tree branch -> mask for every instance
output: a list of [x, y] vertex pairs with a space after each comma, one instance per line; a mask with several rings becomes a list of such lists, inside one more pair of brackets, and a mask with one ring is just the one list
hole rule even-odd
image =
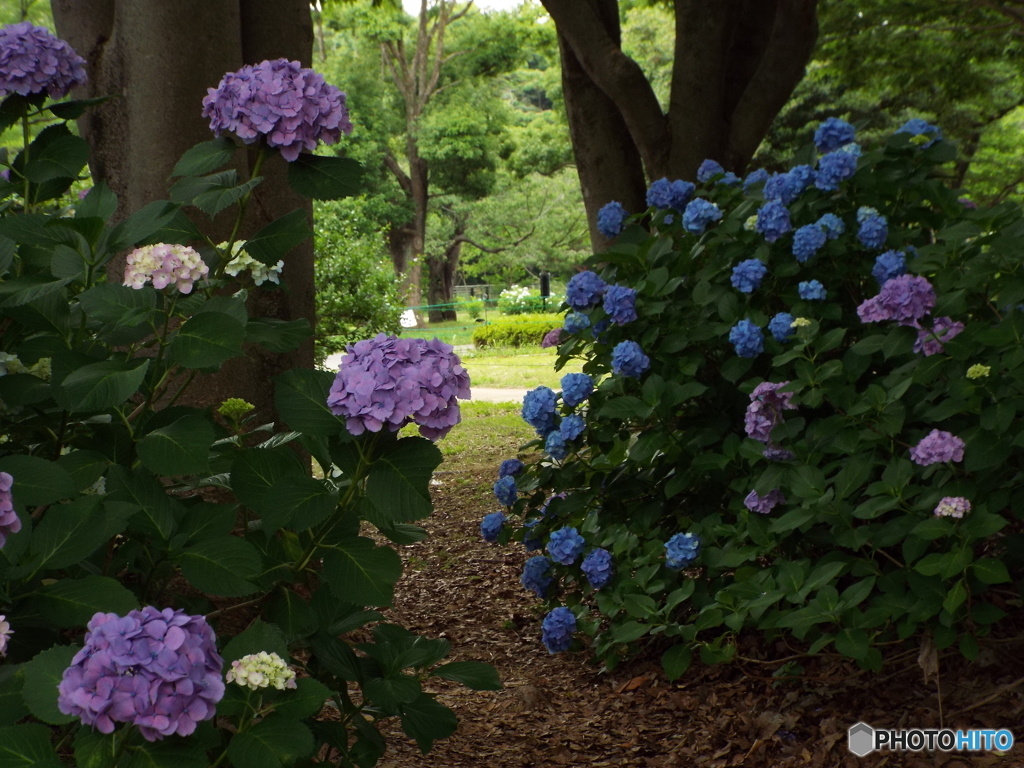
[[390, 152], [386, 152], [384, 156], [384, 162], [387, 168], [392, 172], [402, 189], [408, 195], [412, 196], [412, 182], [410, 177], [401, 167], [397, 161]]
[[500, 247], [488, 247], [480, 244], [463, 234], [456, 236], [452, 241], [454, 244], [459, 242], [468, 244], [486, 253], [497, 254], [515, 247], [521, 244], [534, 235], [536, 227], [534, 224], [528, 232], [513, 243]]

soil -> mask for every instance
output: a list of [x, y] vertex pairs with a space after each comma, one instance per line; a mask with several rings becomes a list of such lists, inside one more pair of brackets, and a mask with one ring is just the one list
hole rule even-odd
[[424, 756], [395, 722], [384, 729], [389, 747], [379, 767], [521, 768], [525, 766], [706, 766], [713, 768], [732, 766], [946, 766], [1024, 766], [1024, 746], [1019, 741], [1008, 755], [933, 752], [897, 753], [886, 751], [858, 759], [847, 749], [847, 729], [858, 721], [889, 728], [1007, 728], [1014, 731], [1024, 709], [1024, 618], [1018, 610], [997, 637], [987, 639], [976, 662], [968, 664], [953, 647], [939, 654], [941, 678], [924, 682], [917, 641], [888, 649], [882, 673], [866, 673], [839, 656], [825, 654], [799, 661], [804, 671], [796, 679], [771, 676], [802, 649], [796, 644], [766, 647], [758, 637], [741, 637], [737, 663], [706, 667], [697, 660], [677, 682], [667, 681], [653, 652], [603, 674], [586, 652], [549, 655], [540, 640], [541, 605], [518, 584], [525, 555], [521, 547], [489, 545], [478, 535], [481, 516], [496, 509], [491, 492], [499, 460], [516, 455], [517, 442], [496, 437], [493, 445], [447, 459], [433, 479], [436, 512], [421, 524], [431, 533], [427, 540], [401, 549], [406, 568], [388, 618], [429, 637], [446, 637], [453, 647], [449, 660], [483, 660], [496, 666], [505, 689], [478, 693], [442, 680], [429, 680], [426, 689], [455, 711], [461, 721], [457, 732]]

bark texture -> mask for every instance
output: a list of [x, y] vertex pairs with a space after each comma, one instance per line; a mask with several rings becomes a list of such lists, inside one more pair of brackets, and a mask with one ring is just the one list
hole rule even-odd
[[[104, 180], [119, 197], [117, 217], [122, 219], [153, 200], [166, 199], [169, 175], [184, 150], [211, 138], [207, 120], [200, 115], [207, 88], [215, 87], [225, 73], [266, 59], [287, 58], [311, 66], [313, 31], [307, 0], [55, 0], [51, 3], [58, 32], [88, 61], [89, 84], [79, 96], [117, 95], [110, 102], [88, 111], [78, 124], [91, 149], [90, 169], [95, 179]], [[216, 403], [227, 397], [241, 397], [255, 404], [263, 416], [273, 418], [271, 377], [292, 367], [313, 365], [312, 339], [295, 352], [271, 355], [254, 350], [249, 356], [229, 361], [219, 373], [199, 379], [190, 390], [192, 404]], [[314, 321], [313, 241], [309, 240], [287, 255], [284, 273], [287, 290], [251, 292], [250, 314], [291, 320], [302, 317]], [[264, 182], [254, 192], [240, 237], [246, 238], [277, 217], [303, 207], [312, 225], [312, 204], [291, 191], [285, 180], [286, 164], [277, 154], [263, 165]], [[195, 222], [215, 239], [226, 239], [234, 212], [229, 209], [212, 223], [202, 212], [190, 210]], [[112, 281], [122, 279], [125, 255], [112, 261], [107, 273]], [[235, 164], [244, 179], [251, 157], [240, 149]]]

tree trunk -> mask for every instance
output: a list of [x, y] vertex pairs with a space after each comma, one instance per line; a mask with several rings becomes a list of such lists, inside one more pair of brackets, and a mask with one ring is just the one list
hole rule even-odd
[[[169, 174], [183, 151], [212, 137], [200, 104], [208, 88], [215, 87], [225, 73], [262, 60], [283, 57], [311, 65], [312, 25], [307, 0], [83, 0], [53, 0], [52, 9], [59, 34], [88, 60], [89, 85], [79, 97], [116, 94], [120, 96], [87, 112], [78, 125], [92, 149], [90, 167], [94, 180], [104, 180], [119, 197], [117, 216], [120, 220], [153, 200], [166, 199]], [[215, 404], [228, 397], [241, 397], [256, 405], [264, 419], [274, 419], [271, 378], [289, 368], [314, 364], [311, 338], [295, 352], [282, 354], [255, 353], [228, 362], [219, 373], [199, 378], [191, 389], [192, 404]], [[288, 254], [284, 270], [287, 291], [252, 291], [249, 304], [250, 314], [285, 319], [314, 318], [313, 246], [310, 239]], [[303, 207], [312, 223], [312, 206], [287, 187], [285, 161], [275, 154], [263, 167], [264, 182], [254, 192], [241, 235], [243, 239], [279, 216]], [[225, 239], [233, 212], [227, 211], [212, 223], [199, 211], [189, 211], [201, 228], [215, 239]], [[108, 279], [120, 282], [125, 263], [124, 254], [109, 265]], [[239, 151], [235, 164], [244, 175], [249, 165], [248, 152]]]
[[454, 306], [454, 282], [458, 267], [468, 221], [468, 216], [453, 214], [455, 224], [453, 234], [441, 257], [433, 257], [428, 260], [429, 268], [428, 299], [430, 305], [439, 307], [429, 311], [429, 319], [431, 323], [457, 320], [457, 312]]

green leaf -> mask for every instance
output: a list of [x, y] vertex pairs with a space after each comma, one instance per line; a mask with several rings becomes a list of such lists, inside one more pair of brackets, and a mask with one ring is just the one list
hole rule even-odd
[[305, 725], [294, 720], [271, 714], [246, 730], [233, 736], [228, 745], [227, 754], [232, 764], [238, 768], [279, 768], [283, 765], [291, 767], [298, 759], [310, 756], [316, 748], [312, 733]]
[[266, 623], [257, 618], [253, 623], [242, 632], [234, 637], [224, 648], [222, 654], [226, 665], [245, 656], [263, 651], [270, 653], [276, 653], [286, 660], [290, 659], [285, 638], [277, 627]]
[[308, 603], [298, 594], [292, 590], [282, 586], [266, 609], [266, 615], [269, 621], [276, 625], [283, 631], [289, 642], [307, 637], [315, 632], [318, 625], [316, 615]]
[[31, 158], [24, 170], [25, 175], [33, 182], [40, 183], [59, 178], [75, 179], [88, 161], [89, 145], [81, 137], [67, 134], [48, 143], [41, 152]]
[[13, 479], [12, 495], [15, 502], [27, 506], [50, 504], [63, 498], [68, 498], [76, 494], [76, 489], [71, 476], [57, 464], [35, 456], [19, 455], [8, 455], [0, 459], [0, 470], [11, 475]]
[[359, 537], [352, 539], [347, 539], [324, 550], [323, 567], [322, 572], [331, 590], [339, 600], [373, 606], [385, 606], [390, 604], [393, 598], [393, 588], [401, 574], [402, 565], [398, 554], [388, 546], [377, 547], [369, 538]]
[[274, 400], [276, 409], [287, 424], [293, 429], [312, 436], [332, 436], [341, 431], [344, 423], [331, 412], [326, 404], [330, 389], [335, 377], [328, 372], [305, 369], [292, 369], [275, 378]]
[[967, 600], [968, 592], [965, 581], [962, 578], [953, 585], [943, 602], [943, 607], [950, 615], [954, 615], [959, 607]]
[[147, 287], [137, 290], [127, 286], [105, 283], [93, 287], [79, 295], [78, 299], [87, 317], [107, 325], [130, 327], [146, 322], [154, 313], [156, 304], [156, 291]]
[[111, 578], [95, 575], [89, 575], [76, 579], [62, 579], [54, 583], [42, 586], [31, 600], [31, 604], [52, 625], [61, 628], [67, 628], [86, 625], [96, 612], [110, 612], [123, 615], [140, 606], [135, 596], [119, 582]]
[[271, 318], [257, 318], [247, 322], [245, 342], [258, 344], [270, 351], [278, 353], [291, 351], [297, 349], [313, 332], [308, 320], [304, 318], [288, 321]]
[[161, 243], [188, 245], [197, 240], [204, 240], [204, 235], [191, 220], [182, 208], [178, 208], [172, 217], [158, 229], [145, 238], [140, 244], [147, 245]]
[[101, 180], [93, 186], [79, 203], [75, 212], [76, 217], [96, 217], [105, 221], [115, 214], [118, 201], [117, 195], [107, 186], [106, 182]]
[[599, 414], [601, 418], [626, 420], [633, 419], [643, 419], [650, 415], [653, 409], [648, 405], [638, 398], [631, 396], [620, 396], [608, 401], [601, 409]]
[[611, 638], [614, 643], [627, 643], [632, 642], [647, 634], [651, 627], [647, 625], [634, 621], [629, 621], [612, 627]]
[[193, 739], [186, 740], [178, 738], [152, 742], [140, 740], [130, 748], [126, 754], [126, 758], [119, 762], [117, 768], [176, 768], [206, 768], [208, 763], [202, 746]]
[[217, 185], [197, 194], [191, 203], [205, 212], [212, 220], [221, 211], [240, 200], [243, 196], [262, 181], [262, 177], [255, 177], [241, 184], [235, 185]]
[[123, 404], [138, 391], [145, 377], [150, 361], [146, 359], [138, 359], [128, 362], [117, 360], [108, 360], [90, 364], [77, 369], [63, 379], [55, 393], [59, 402], [72, 412], [84, 412], [101, 411]]
[[8, 664], [0, 667], [0, 726], [12, 725], [29, 714], [22, 695], [24, 680], [24, 671], [20, 665]]
[[862, 629], [852, 629], [844, 628], [836, 635], [835, 642], [836, 649], [842, 654], [855, 659], [863, 659], [867, 654], [870, 647], [870, 640], [866, 631]]
[[25, 672], [25, 681], [23, 691], [25, 702], [34, 716], [45, 723], [59, 725], [72, 722], [78, 718], [61, 713], [57, 706], [58, 686], [65, 671], [80, 648], [79, 646], [55, 646], [38, 654], [24, 666]]
[[88, 107], [99, 105], [114, 98], [114, 96], [103, 96], [86, 99], [74, 100], [68, 100], [52, 104], [44, 108], [62, 120], [73, 120], [82, 116]]
[[953, 530], [953, 525], [948, 519], [932, 517], [924, 520], [917, 524], [910, 532], [924, 541], [931, 541], [952, 534]]
[[311, 640], [311, 644], [314, 657], [321, 667], [331, 674], [343, 680], [352, 681], [361, 681], [363, 677], [359, 661], [351, 647], [343, 641], [318, 632]]
[[461, 683], [474, 690], [499, 690], [503, 687], [496, 670], [492, 665], [480, 662], [464, 661], [445, 664], [434, 670], [431, 675]]
[[241, 346], [245, 336], [245, 326], [233, 317], [219, 312], [208, 312], [195, 315], [183, 324], [173, 338], [170, 345], [170, 361], [186, 368], [218, 368], [227, 360], [244, 354]]
[[51, 741], [51, 729], [39, 724], [22, 724], [0, 728], [0, 768], [60, 768], [61, 764], [58, 759]]
[[287, 485], [294, 480], [301, 483], [309, 479], [304, 468], [294, 451], [285, 446], [270, 449], [256, 448], [246, 449], [237, 452], [231, 466], [231, 485], [235, 495], [241, 503], [262, 514], [276, 515], [277, 511], [273, 507], [269, 497], [270, 490], [279, 485]]
[[232, 160], [237, 149], [237, 145], [232, 139], [223, 136], [215, 139], [197, 144], [185, 152], [174, 167], [171, 177], [180, 176], [200, 176], [211, 173], [221, 168]]
[[249, 253], [252, 258], [267, 265], [275, 265], [281, 260], [295, 247], [306, 240], [313, 234], [307, 223], [307, 210], [299, 208], [275, 220], [261, 229], [244, 243], [243, 249]]
[[181, 557], [181, 572], [194, 587], [207, 594], [230, 597], [245, 596], [258, 591], [259, 587], [250, 581], [258, 576], [262, 568], [262, 562], [258, 551], [248, 542], [233, 536], [203, 540], [186, 550]]
[[217, 538], [231, 534], [235, 524], [238, 506], [233, 504], [208, 503], [204, 502], [190, 507], [182, 521], [181, 529], [187, 536], [190, 543], [196, 542], [209, 538]]
[[215, 437], [212, 425], [205, 419], [194, 415], [186, 415], [167, 426], [150, 432], [139, 442], [137, 449], [141, 462], [153, 473], [160, 476], [193, 475], [209, 471], [209, 453]]
[[64, 568], [75, 564], [89, 556], [106, 541], [105, 516], [101, 496], [82, 496], [68, 503], [50, 507], [33, 531], [27, 563], [24, 567], [32, 572], [45, 568], [49, 569]]
[[10, 308], [23, 306], [55, 292], [59, 291], [70, 282], [69, 278], [54, 280], [44, 275], [31, 275], [22, 277], [17, 277], [0, 282], [0, 306]]
[[371, 703], [386, 709], [392, 709], [413, 701], [421, 694], [421, 687], [419, 681], [412, 676], [401, 674], [394, 674], [387, 677], [370, 677], [364, 680], [362, 687], [364, 695]]
[[669, 681], [674, 681], [683, 675], [689, 667], [692, 661], [692, 650], [687, 646], [683, 644], [678, 644], [668, 649], [662, 656], [662, 666]]
[[157, 536], [164, 540], [168, 540], [174, 531], [176, 520], [180, 515], [181, 504], [168, 496], [161, 483], [142, 469], [131, 472], [118, 465], [110, 466], [107, 476], [108, 484], [108, 500], [131, 504], [139, 508], [139, 512], [131, 518], [130, 527], [141, 532]]
[[134, 246], [150, 237], [156, 232], [173, 220], [181, 206], [162, 200], [158, 200], [148, 204], [116, 226], [111, 235], [109, 250], [118, 251]]
[[1012, 580], [1005, 564], [1000, 560], [994, 558], [984, 557], [974, 562], [971, 566], [971, 571], [976, 578], [983, 583], [988, 584], [995, 584], [1006, 583]]
[[286, 691], [274, 705], [274, 712], [282, 717], [293, 719], [302, 719], [317, 715], [322, 709], [326, 701], [331, 695], [331, 690], [315, 679], [307, 677], [298, 679], [296, 689]]
[[318, 200], [334, 200], [358, 194], [362, 191], [362, 166], [355, 160], [349, 158], [327, 157], [301, 153], [295, 161], [288, 163], [288, 182], [296, 192], [303, 196]]
[[442, 461], [442, 452], [430, 441], [421, 437], [406, 437], [392, 444], [371, 466], [367, 479], [366, 496], [376, 509], [373, 521], [379, 520], [385, 523], [408, 522], [426, 517], [432, 512], [429, 484], [433, 471]]
[[287, 527], [298, 532], [304, 531], [324, 520], [334, 511], [338, 503], [338, 493], [329, 489], [323, 482], [304, 476], [289, 477], [287, 482], [274, 483], [268, 490], [264, 510], [261, 514], [265, 532], [270, 533], [282, 527]]
[[403, 731], [417, 742], [424, 755], [430, 750], [435, 740], [446, 738], [454, 732], [458, 724], [458, 719], [452, 711], [439, 703], [429, 694], [423, 693], [412, 702], [401, 705], [401, 719]]

